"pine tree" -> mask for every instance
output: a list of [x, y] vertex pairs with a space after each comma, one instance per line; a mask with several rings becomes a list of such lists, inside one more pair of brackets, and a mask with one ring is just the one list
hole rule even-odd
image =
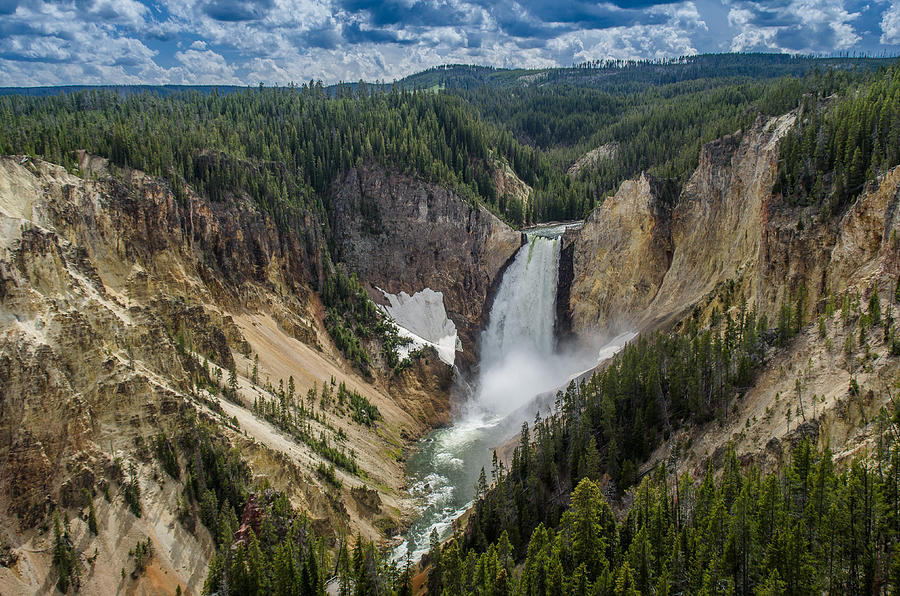
[[236, 399], [238, 384], [237, 379], [236, 370], [234, 366], [229, 369], [228, 386], [229, 390], [232, 396]]
[[600, 480], [602, 466], [600, 454], [597, 445], [596, 438], [592, 435], [588, 441], [588, 445], [584, 453], [583, 464], [583, 477], [596, 481]]
[[444, 584], [442, 560], [442, 551], [439, 537], [435, 528], [430, 535], [430, 546], [428, 554], [428, 560], [430, 567], [427, 580], [428, 594], [440, 594]]
[[637, 588], [635, 580], [633, 576], [633, 572], [629, 564], [627, 562], [622, 565], [616, 578], [614, 594], [617, 596], [638, 596], [642, 593]]

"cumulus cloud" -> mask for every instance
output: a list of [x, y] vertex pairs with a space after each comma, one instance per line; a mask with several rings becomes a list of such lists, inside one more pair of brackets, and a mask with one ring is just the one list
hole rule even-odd
[[122, 25], [141, 30], [146, 24], [145, 18], [150, 12], [146, 6], [134, 0], [80, 0], [75, 4], [84, 18], [109, 26]]
[[722, 50], [826, 53], [849, 49], [890, 50], [900, 44], [900, 1], [875, 0], [863, 6], [863, 0], [625, 0], [511, 0], [503, 3], [495, 0], [28, 0], [0, 0], [0, 86], [75, 83], [193, 83], [270, 84], [321, 79], [327, 82], [397, 78], [433, 65], [449, 63], [473, 63], [512, 67], [545, 67], [604, 58], [658, 58]]
[[844, 0], [777, 0], [773, 2], [745, 1], [734, 2], [729, 12], [729, 23], [737, 31], [730, 48], [735, 51], [779, 51], [793, 53], [827, 53], [854, 47], [861, 39], [854, 27], [854, 23], [860, 16], [860, 12], [849, 12]]
[[[9, 71], [12, 75], [25, 69], [16, 63], [28, 62], [36, 74], [54, 70], [61, 74], [47, 78], [48, 83], [70, 82], [59, 77], [63, 74], [78, 72], [80, 65], [88, 79], [111, 72], [124, 73], [126, 67], [145, 66], [153, 62], [154, 51], [149, 48], [137, 37], [115, 35], [115, 23], [132, 28], [142, 27], [142, 11], [126, 2], [114, 7], [100, 2], [68, 5], [39, 2], [30, 2], [18, 6], [15, 12], [5, 18], [0, 30], [0, 57], [4, 64], [3, 72]], [[64, 62], [68, 68], [58, 68]]]
[[227, 62], [223, 56], [211, 50], [189, 49], [183, 52], [175, 52], [175, 59], [182, 65], [170, 74], [170, 79], [177, 73], [181, 78], [181, 82], [185, 84], [241, 84], [241, 80], [235, 74], [236, 66]]
[[884, 12], [880, 25], [882, 33], [880, 39], [881, 43], [887, 45], [900, 45], [900, 2], [896, 1], [892, 3], [889, 9]]

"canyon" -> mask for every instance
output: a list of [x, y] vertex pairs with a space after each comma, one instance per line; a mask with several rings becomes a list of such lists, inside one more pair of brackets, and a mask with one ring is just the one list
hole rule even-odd
[[[179, 482], [167, 476], [153, 456], [153, 437], [169, 431], [187, 411], [216, 425], [258, 477], [288, 495], [337, 549], [354, 533], [393, 548], [422, 506], [411, 494], [405, 465], [418, 438], [451, 422], [460, 398], [459, 382], [476, 378], [485, 330], [505, 272], [514, 271], [516, 255], [533, 241], [480, 206], [439, 185], [374, 164], [359, 164], [332, 182], [329, 219], [334, 246], [313, 218], [292, 222], [290, 235], [243, 195], [215, 203], [188, 189], [183, 200], [159, 179], [82, 152], [77, 172], [21, 154], [0, 158], [0, 541], [16, 560], [0, 568], [0, 593], [52, 590], [52, 533], [46, 521], [53, 509], [65, 509], [85, 566], [80, 593], [199, 591], [216, 544], [202, 524], [189, 531], [178, 515]], [[624, 331], [650, 334], [753, 310], [775, 322], [783, 305], [800, 301], [803, 327], [788, 344], [771, 349], [753, 386], [743, 394], [726, 420], [680, 430], [656, 450], [643, 472], [678, 449], [686, 468], [698, 475], [733, 443], [740, 458], [774, 466], [803, 435], [835, 451], [841, 461], [872, 447], [874, 417], [900, 379], [900, 362], [877, 333], [866, 347], [846, 345], [856, 332], [833, 306], [851, 298], [864, 303], [877, 291], [883, 304], [892, 304], [900, 266], [900, 167], [872, 179], [844, 214], [828, 220], [811, 207], [791, 207], [774, 191], [780, 143], [797, 119], [792, 112], [703, 145], [698, 166], [675, 199], [666, 199], [651, 174], [623, 182], [583, 223], [562, 233], [552, 253], [561, 271], [553, 275], [550, 326], [541, 336], [549, 342], [597, 349]], [[318, 292], [328, 275], [323, 255], [330, 250], [359, 278], [375, 303], [391, 306], [390, 295], [438, 295], [460, 338], [455, 370], [427, 345], [405, 370], [362, 372], [344, 357], [326, 330], [324, 306]], [[299, 395], [344, 385], [377, 407], [383, 419], [372, 427], [356, 423], [337, 407], [323, 408], [313, 426], [356, 455], [361, 474], [335, 468], [338, 486], [316, 472], [327, 461], [309, 445], [296, 441], [253, 410], [271, 386], [290, 380]], [[156, 554], [146, 572], [132, 578], [130, 549], [149, 536]], [[798, 382], [809, 399], [799, 425], [781, 415]], [[125, 469], [139, 481], [144, 514], [137, 518], [125, 503]], [[220, 385], [234, 370], [236, 392], [232, 400], [198, 387], [198, 378]], [[95, 536], [88, 530], [85, 493], [94, 505], [101, 532]], [[849, 395], [850, 382], [875, 390]], [[511, 180], [509, 187], [527, 196], [528, 186]], [[602, 157], [597, 154], [578, 162], [585, 168]]]

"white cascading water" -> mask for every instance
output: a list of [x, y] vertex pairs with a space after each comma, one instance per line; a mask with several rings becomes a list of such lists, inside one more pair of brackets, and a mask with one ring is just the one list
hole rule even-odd
[[555, 343], [554, 332], [560, 239], [535, 235], [530, 237], [527, 245], [520, 249], [504, 275], [492, 307], [487, 328], [483, 332], [481, 342], [481, 367], [490, 367], [513, 351], [525, 349], [547, 355], [552, 354]]
[[495, 416], [506, 415], [522, 405], [539, 393], [555, 388], [561, 379], [555, 370], [559, 363], [554, 354], [556, 302], [560, 248], [560, 237], [540, 234], [530, 234], [526, 245], [521, 248], [504, 274], [490, 312], [488, 325], [481, 337], [479, 374], [475, 399], [469, 403], [470, 408]]
[[[590, 351], [562, 355], [558, 353], [554, 334], [561, 235], [566, 226], [540, 228], [528, 233], [528, 242], [520, 248], [504, 274], [490, 312], [488, 325], [481, 335], [479, 374], [465, 405], [452, 426], [434, 431], [420, 443], [420, 448], [407, 463], [410, 491], [422, 505], [421, 515], [410, 527], [403, 542], [394, 552], [394, 560], [401, 561], [408, 556], [415, 561], [429, 549], [429, 537], [434, 530], [442, 539], [449, 533], [453, 521], [470, 506], [481, 469], [485, 469], [489, 477], [493, 449], [518, 429], [522, 421], [534, 416], [534, 397], [566, 385], [572, 377], [598, 364], [598, 353]], [[618, 347], [606, 346], [603, 358], [613, 355], [632, 336], [615, 338]]]

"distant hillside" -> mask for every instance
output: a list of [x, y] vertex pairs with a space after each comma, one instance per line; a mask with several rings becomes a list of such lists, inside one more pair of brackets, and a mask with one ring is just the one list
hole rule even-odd
[[608, 90], [633, 91], [640, 87], [659, 85], [706, 78], [725, 79], [739, 77], [750, 79], [775, 78], [786, 76], [802, 76], [815, 69], [873, 70], [891, 63], [895, 58], [794, 56], [785, 54], [756, 53], [742, 54], [705, 54], [658, 61], [596, 61], [565, 68], [531, 69], [507, 69], [470, 65], [451, 64], [434, 67], [399, 80], [397, 84], [405, 88], [475, 89], [482, 86], [501, 87], [539, 86], [554, 83], [559, 83]]
[[[384, 90], [395, 86], [405, 89], [429, 89], [436, 90], [473, 89], [484, 86], [503, 88], [545, 85], [549, 83], [561, 83], [607, 90], [620, 89], [623, 84], [629, 84], [632, 92], [636, 88], [706, 78], [723, 79], [737, 77], [752, 79], [801, 76], [815, 69], [873, 70], [892, 63], [897, 57], [820, 57], [765, 53], [721, 54], [704, 54], [657, 61], [639, 60], [619, 60], [597, 61], [560, 68], [528, 69], [510, 69], [476, 65], [450, 64], [430, 68], [389, 83], [366, 81], [367, 88]], [[229, 85], [66, 85], [30, 87], [0, 87], [0, 95], [46, 96], [90, 90], [110, 90], [125, 94], [151, 92], [164, 96], [185, 91], [231, 93], [248, 87]], [[360, 82], [341, 82], [324, 87], [332, 93], [338, 93], [340, 89], [356, 92]]]
[[[439, 184], [489, 208], [514, 226], [542, 221], [583, 218], [626, 180], [646, 171], [658, 178], [670, 196], [696, 167], [700, 145], [753, 124], [758, 114], [775, 116], [794, 109], [805, 95], [825, 97], [864, 80], [889, 59], [796, 57], [777, 54], [720, 54], [656, 61], [599, 62], [568, 68], [533, 70], [454, 65], [429, 69], [391, 84], [356, 83], [327, 86], [315, 81], [287, 87], [181, 86], [85, 86], [0, 89], [0, 151], [34, 155], [72, 166], [72, 150], [81, 149], [110, 158], [114, 164], [139, 167], [176, 184], [186, 180], [214, 198], [234, 181], [281, 220], [279, 203], [313, 205], [319, 214], [327, 207], [329, 186], [353, 167], [372, 160]], [[617, 151], [570, 176], [571, 166], [599, 147], [615, 144]], [[508, 193], [500, 172], [510, 173], [528, 193]], [[252, 169], [270, 174], [244, 179]]]

